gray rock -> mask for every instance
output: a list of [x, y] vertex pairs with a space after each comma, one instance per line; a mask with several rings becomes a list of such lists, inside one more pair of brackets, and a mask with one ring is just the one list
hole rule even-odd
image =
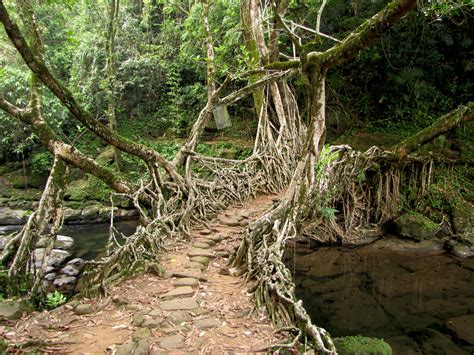
[[180, 278], [173, 282], [173, 285], [177, 287], [182, 286], [198, 287], [199, 286], [199, 282], [197, 279], [193, 278]]
[[131, 343], [122, 344], [117, 346], [115, 355], [129, 355], [133, 353], [134, 347], [135, 344], [130, 342]]
[[404, 240], [397, 238], [382, 238], [373, 243], [368, 246], [368, 248], [372, 248], [379, 249], [401, 253], [424, 254], [440, 254], [444, 252], [444, 247], [442, 242], [438, 240], [424, 240], [417, 242], [409, 240]]
[[0, 301], [0, 318], [4, 318], [12, 320], [16, 320], [21, 318], [24, 314], [30, 312], [32, 309], [30, 304], [26, 300], [18, 299], [12, 299], [8, 300]]
[[456, 243], [452, 248], [451, 252], [454, 255], [461, 258], [470, 258], [474, 256], [474, 245], [469, 245], [458, 243]]
[[160, 296], [163, 300], [175, 299], [176, 298], [189, 297], [194, 295], [195, 291], [189, 286], [181, 286], [183, 287], [178, 287], [174, 289], [173, 289], [166, 293]]
[[145, 319], [143, 323], [142, 322], [142, 327], [148, 328], [152, 329], [160, 327], [163, 322], [163, 319], [149, 318], [150, 319]]
[[47, 273], [44, 278], [45, 280], [49, 281], [53, 281], [55, 279], [56, 275], [56, 273]]
[[230, 253], [229, 251], [225, 250], [219, 250], [221, 251], [216, 251], [216, 256], [225, 258], [229, 257]]
[[190, 261], [195, 262], [201, 263], [202, 264], [207, 267], [209, 263], [210, 259], [208, 257], [200, 256], [190, 257]]
[[66, 264], [69, 265], [73, 266], [77, 269], [81, 271], [85, 264], [85, 260], [81, 258], [76, 258], [71, 260]]
[[61, 273], [68, 276], [76, 276], [81, 272], [73, 266], [71, 265], [67, 265], [61, 269], [60, 272]]
[[411, 213], [404, 214], [395, 220], [395, 223], [399, 231], [399, 235], [409, 238], [420, 240], [432, 238], [438, 233], [439, 226], [428, 218], [416, 212], [409, 212]]
[[189, 313], [185, 311], [173, 311], [168, 315], [167, 320], [168, 320], [175, 325], [179, 325], [185, 322], [187, 322], [191, 320], [191, 317]]
[[142, 306], [139, 304], [133, 303], [131, 304], [127, 304], [125, 305], [125, 309], [131, 311], [138, 311], [142, 309]]
[[150, 338], [152, 335], [152, 334], [149, 328], [140, 328], [133, 334], [132, 339], [133, 341], [138, 342], [142, 340], [146, 340]]
[[149, 353], [150, 341], [146, 339], [141, 339], [143, 340], [139, 340], [135, 345], [133, 351], [133, 355], [148, 355]]
[[456, 337], [465, 341], [471, 345], [474, 345], [474, 313], [465, 315], [449, 319], [447, 323], [448, 328], [456, 334]]
[[132, 325], [136, 327], [141, 327], [145, 321], [145, 315], [140, 313], [133, 314]]
[[56, 290], [61, 291], [72, 291], [76, 285], [77, 279], [76, 277], [70, 276], [61, 275], [61, 276], [53, 281], [53, 285]]
[[204, 271], [206, 268], [206, 266], [200, 263], [196, 262], [194, 262], [190, 261], [185, 267], [187, 269], [196, 269], [200, 271]]
[[78, 304], [75, 308], [75, 313], [78, 315], [85, 315], [93, 313], [95, 310], [92, 304]]
[[[62, 250], [57, 249], [53, 249], [50, 254], [49, 257], [47, 264], [49, 266], [59, 267], [71, 254], [69, 252]], [[44, 255], [44, 248], [39, 248], [34, 250], [33, 255], [35, 266], [36, 268], [40, 268], [42, 264], [42, 260]]]
[[[54, 248], [65, 250], [71, 249], [74, 244], [74, 240], [70, 237], [62, 235], [57, 235], [54, 244]], [[36, 246], [39, 248], [44, 248], [46, 245], [46, 239], [42, 238], [37, 242]]]
[[208, 235], [212, 234], [212, 231], [208, 229], [204, 229], [199, 231], [200, 234], [205, 236]]
[[221, 223], [228, 226], [237, 226], [241, 225], [238, 223], [240, 222], [239, 218], [233, 218], [222, 216], [223, 217], [219, 217], [218, 219], [220, 222]]
[[173, 272], [172, 276], [179, 278], [194, 278], [200, 280], [198, 281], [202, 281], [207, 282], [207, 276], [201, 272], [197, 272], [193, 270], [185, 270], [181, 271], [177, 271]]
[[28, 215], [26, 211], [22, 210], [15, 210], [8, 207], [0, 207], [0, 225], [21, 225], [26, 223], [28, 219]]
[[194, 299], [190, 297], [188, 298], [175, 299], [171, 300], [163, 301], [160, 304], [160, 308], [163, 310], [169, 311], [178, 310], [190, 310], [197, 309], [199, 306], [195, 299]]
[[74, 241], [73, 238], [67, 236], [61, 235], [57, 235], [56, 240], [54, 246], [56, 248], [66, 250], [70, 249], [74, 245]]
[[193, 243], [193, 245], [194, 248], [205, 249], [209, 249], [210, 247], [211, 246], [207, 243], [203, 242], [197, 242]]
[[65, 222], [76, 222], [80, 220], [81, 218], [82, 211], [80, 210], [73, 209], [68, 207], [65, 207], [64, 210], [64, 218]]
[[195, 320], [194, 323], [198, 329], [204, 330], [205, 329], [215, 328], [216, 327], [221, 326], [222, 323], [218, 319], [206, 318], [207, 319], [203, 319]]
[[187, 254], [189, 257], [204, 256], [202, 257], [214, 258], [215, 256], [213, 252], [205, 249], [195, 248], [190, 248]]
[[183, 336], [178, 334], [179, 335], [174, 335], [166, 337], [163, 338], [160, 343], [160, 347], [165, 350], [168, 351], [179, 349], [183, 348], [185, 344], [184, 342], [185, 340]]
[[99, 219], [100, 215], [100, 210], [101, 212], [102, 206], [100, 205], [91, 205], [84, 208], [81, 214], [81, 218], [85, 220], [95, 220]]
[[217, 243], [221, 242], [224, 238], [225, 239], [227, 238], [223, 235], [219, 234], [216, 234], [211, 236], [208, 238], [216, 243]]

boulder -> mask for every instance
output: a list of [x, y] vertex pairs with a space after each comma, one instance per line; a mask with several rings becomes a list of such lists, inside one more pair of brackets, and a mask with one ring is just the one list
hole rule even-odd
[[452, 209], [452, 216], [454, 229], [457, 234], [461, 234], [466, 232], [470, 232], [474, 233], [474, 204], [464, 200], [457, 200]]
[[85, 264], [85, 260], [81, 258], [75, 258], [71, 260], [66, 264], [69, 265], [73, 266], [77, 269], [82, 270]]
[[31, 305], [25, 300], [19, 299], [11, 299], [5, 300], [0, 302], [0, 318], [6, 318], [11, 320], [15, 320], [19, 319], [26, 313], [30, 312], [32, 309]]
[[84, 208], [81, 214], [81, 217], [83, 220], [92, 221], [96, 220], [100, 218], [100, 212], [103, 206], [99, 205], [91, 205]]
[[[74, 240], [70, 237], [62, 235], [57, 235], [56, 239], [54, 243], [54, 248], [65, 250], [67, 250], [71, 249], [74, 244]], [[40, 248], [44, 248], [46, 245], [46, 239], [42, 238], [37, 242], [36, 247]]]
[[8, 207], [0, 207], [0, 225], [21, 225], [26, 223], [28, 219], [28, 211], [20, 210], [15, 210]]
[[64, 210], [64, 218], [65, 222], [77, 222], [81, 220], [81, 218], [82, 210], [78, 209], [74, 209], [67, 207], [65, 207]]
[[65, 292], [69, 292], [73, 290], [75, 286], [77, 281], [77, 277], [69, 276], [61, 275], [61, 276], [53, 281], [53, 285], [56, 290]]
[[[49, 257], [47, 264], [49, 266], [59, 267], [71, 254], [69, 252], [62, 250], [57, 249], [53, 249], [50, 254]], [[37, 269], [41, 267], [44, 254], [44, 248], [39, 248], [34, 250], [33, 255], [35, 266]]]
[[83, 315], [90, 314], [94, 312], [94, 308], [93, 305], [89, 304], [78, 304], [75, 308], [75, 313], [78, 315]]
[[61, 269], [60, 272], [62, 274], [68, 276], [76, 276], [81, 272], [77, 268], [72, 265], [67, 265]]
[[395, 220], [395, 224], [398, 230], [398, 232], [401, 236], [417, 240], [429, 239], [435, 237], [439, 229], [439, 225], [434, 222], [428, 218], [416, 212], [411, 211], [402, 215]]

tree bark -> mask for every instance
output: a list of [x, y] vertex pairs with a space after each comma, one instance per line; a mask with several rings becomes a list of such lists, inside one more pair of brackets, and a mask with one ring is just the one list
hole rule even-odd
[[[108, 107], [107, 114], [109, 121], [109, 128], [115, 133], [117, 133], [117, 123], [116, 114], [117, 96], [116, 65], [116, 52], [115, 48], [116, 36], [119, 24], [119, 18], [120, 0], [108, 0], [108, 12], [109, 18], [108, 29], [106, 39], [106, 74], [108, 83], [107, 94]], [[113, 150], [115, 159], [115, 163], [117, 171], [121, 170], [122, 161], [121, 152], [117, 147], [113, 147]]]
[[402, 158], [416, 150], [424, 144], [445, 133], [459, 126], [460, 125], [474, 120], [474, 103], [471, 102], [465, 106], [460, 106], [456, 109], [439, 118], [437, 121], [430, 126], [422, 130], [391, 148], [392, 151]]

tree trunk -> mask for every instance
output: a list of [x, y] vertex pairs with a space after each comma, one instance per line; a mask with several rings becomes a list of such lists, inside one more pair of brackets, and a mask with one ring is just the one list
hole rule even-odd
[[[109, 21], [106, 39], [106, 66], [105, 70], [108, 83], [107, 94], [108, 107], [107, 112], [109, 123], [109, 127], [113, 133], [117, 133], [116, 106], [117, 96], [116, 67], [115, 42], [119, 24], [119, 18], [120, 0], [108, 0], [108, 11]], [[121, 152], [114, 145], [113, 150], [115, 159], [115, 163], [117, 171], [121, 170], [122, 161]]]
[[441, 117], [429, 127], [422, 130], [391, 148], [394, 153], [398, 154], [401, 159], [410, 153], [418, 149], [424, 144], [445, 133], [459, 126], [460, 125], [474, 120], [474, 103], [470, 102], [467, 106], [461, 106]]

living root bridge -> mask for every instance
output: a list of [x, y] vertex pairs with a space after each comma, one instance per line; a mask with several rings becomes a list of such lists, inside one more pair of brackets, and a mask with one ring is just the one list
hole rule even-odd
[[[295, 329], [295, 338], [305, 339], [321, 353], [335, 353], [335, 348], [327, 331], [313, 324], [301, 302], [296, 299], [294, 291], [295, 287], [290, 270], [282, 262], [286, 241], [295, 238], [309, 238], [326, 243], [359, 240], [367, 232], [378, 230], [391, 218], [397, 215], [402, 202], [416, 205], [428, 192], [437, 163], [445, 167], [449, 162], [414, 156], [409, 156], [401, 160], [394, 153], [383, 151], [375, 147], [363, 152], [355, 151], [348, 146], [333, 146], [323, 150], [316, 165], [316, 181], [314, 186], [300, 194], [291, 192], [291, 184], [286, 197], [258, 220], [250, 225], [239, 248], [232, 257], [232, 265], [246, 271], [247, 280], [255, 280], [253, 295], [257, 307], [266, 310], [275, 324], [284, 329]], [[409, 200], [405, 198], [409, 191], [416, 192], [416, 197]], [[294, 346], [293, 342], [287, 346]]]

